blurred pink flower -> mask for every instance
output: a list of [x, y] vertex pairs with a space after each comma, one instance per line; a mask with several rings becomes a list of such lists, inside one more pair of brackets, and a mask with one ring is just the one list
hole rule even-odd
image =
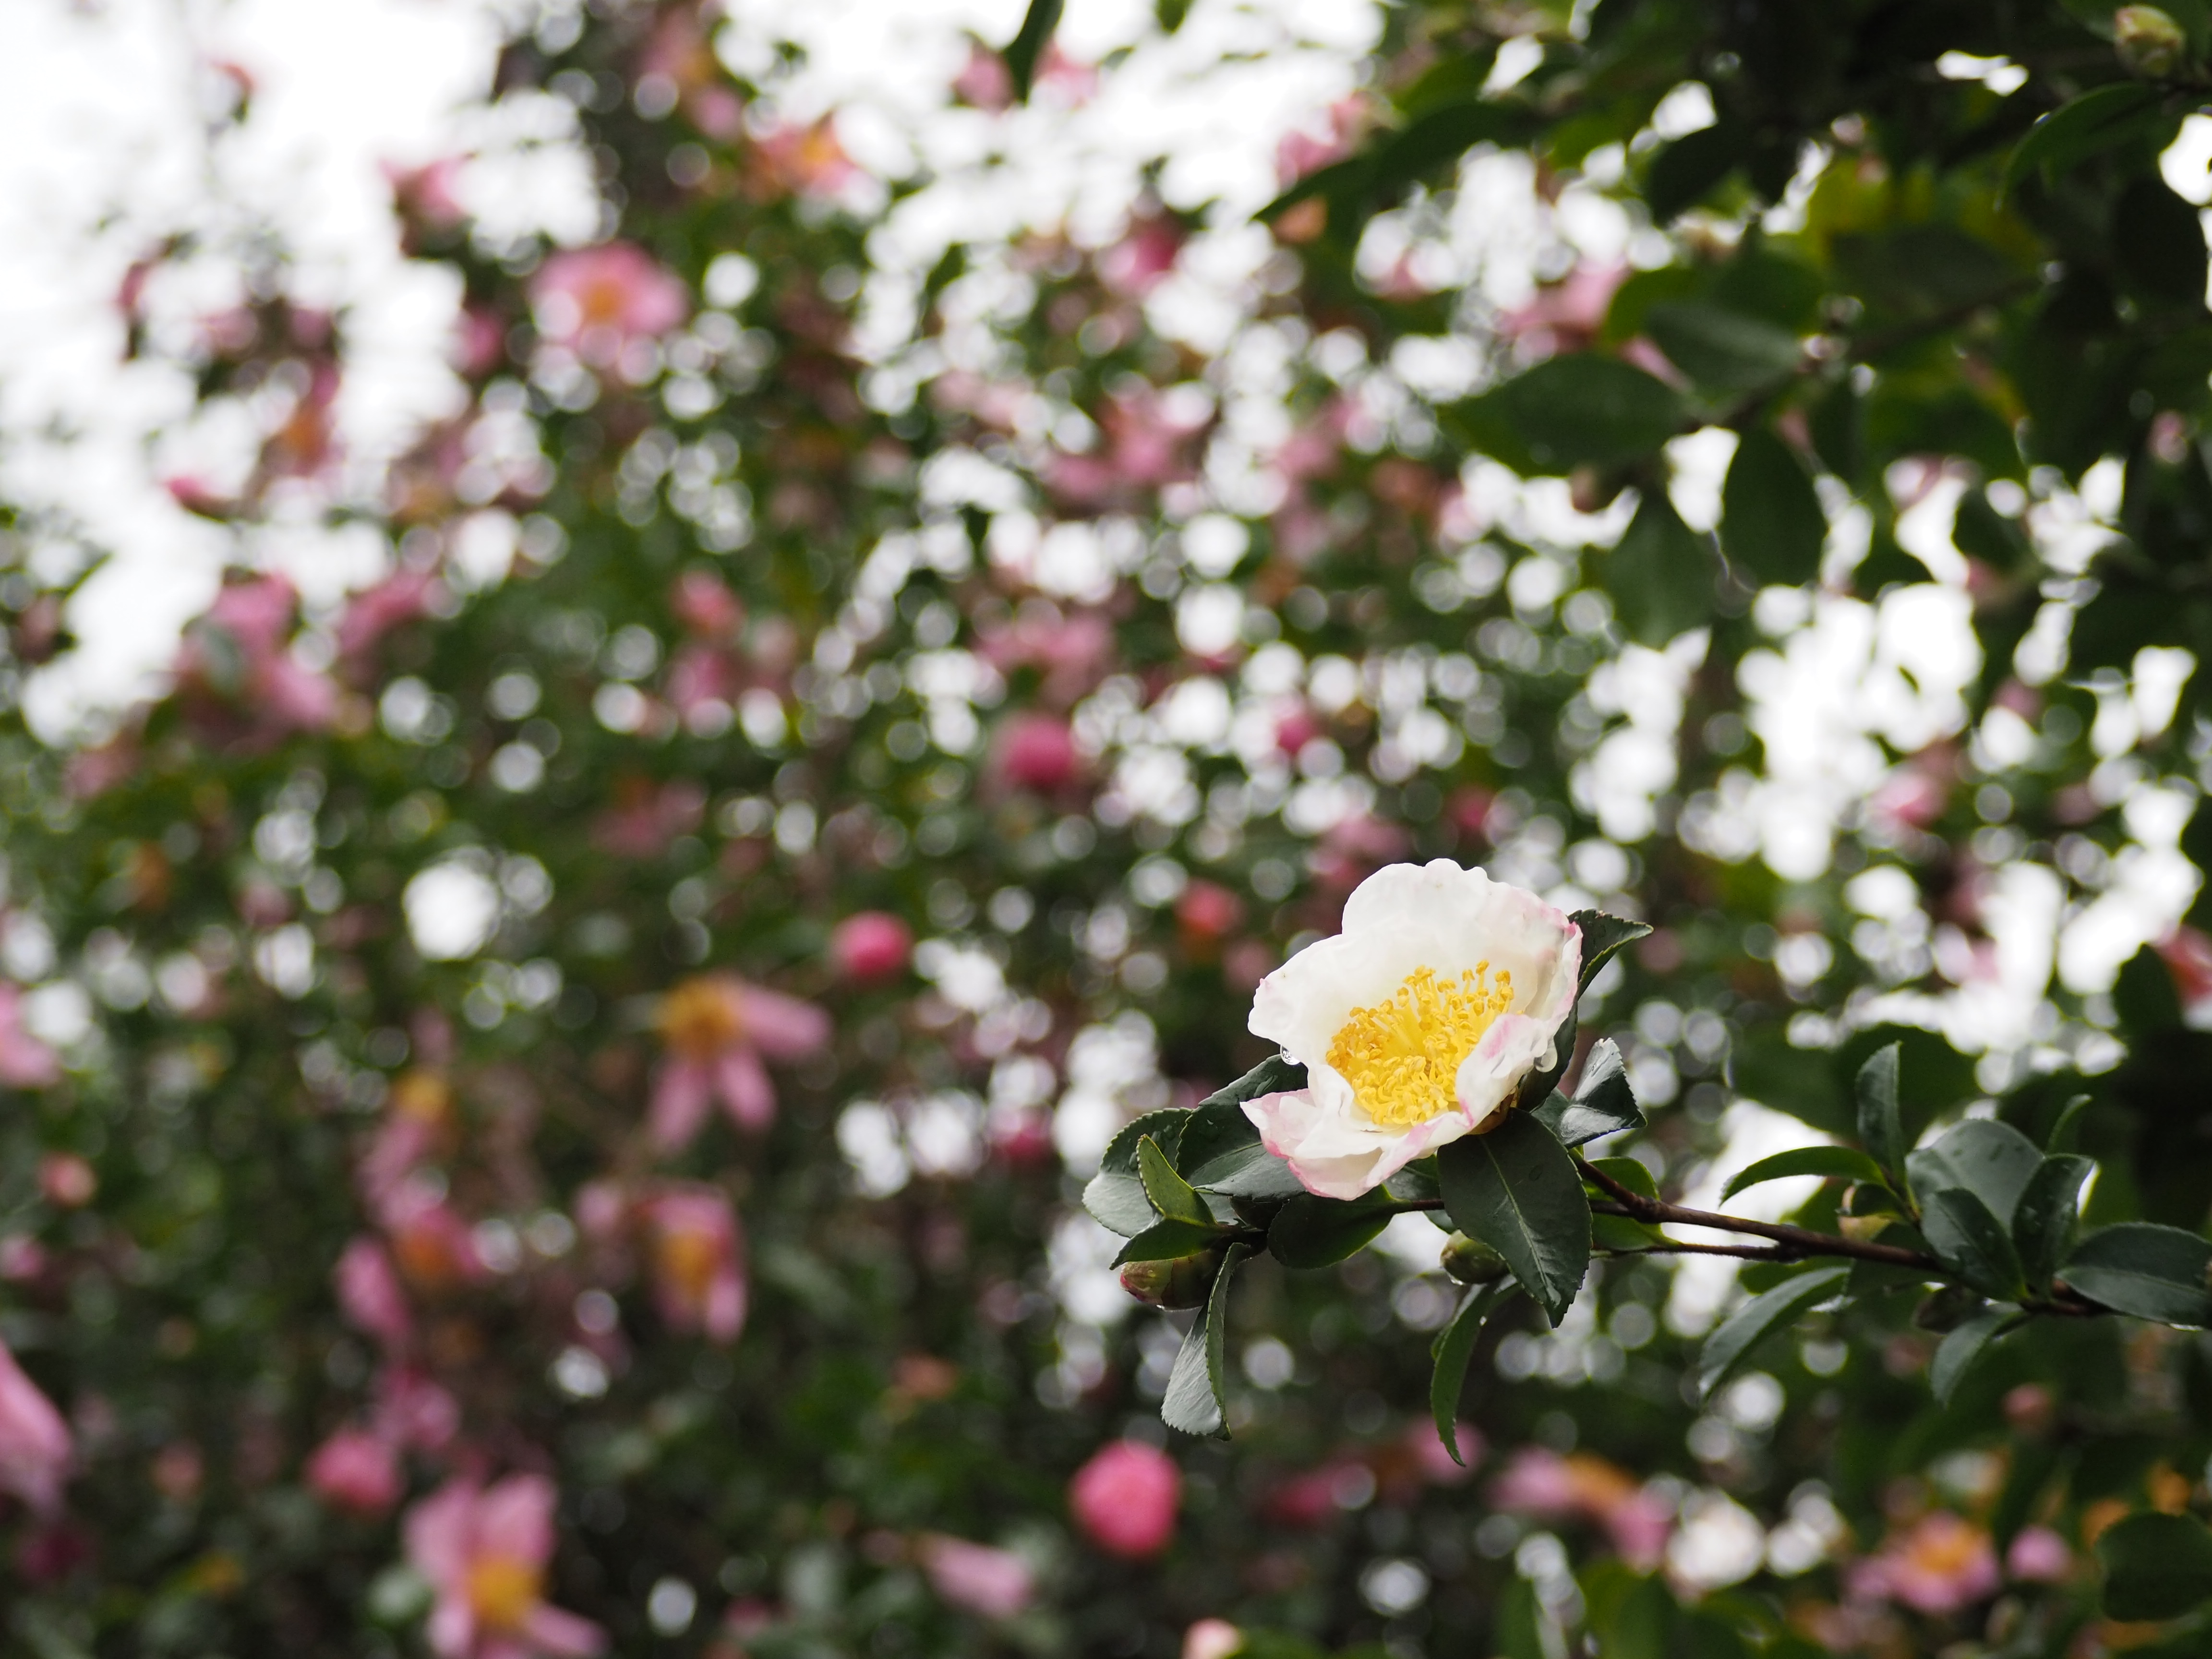
[[634, 340], [657, 338], [682, 323], [690, 312], [690, 296], [683, 283], [635, 244], [619, 241], [558, 252], [549, 257], [531, 282], [530, 297], [539, 329], [548, 339], [574, 350], [586, 361], [600, 366], [611, 365]]
[[690, 632], [710, 640], [725, 640], [735, 634], [743, 623], [744, 613], [742, 603], [720, 578], [708, 571], [696, 569], [685, 571], [674, 585], [671, 597], [672, 611]]
[[703, 1125], [710, 1103], [717, 1095], [734, 1122], [745, 1129], [761, 1130], [773, 1116], [776, 1099], [762, 1056], [788, 1060], [809, 1056], [827, 1046], [832, 1031], [829, 1016], [811, 1004], [747, 983], [731, 975], [718, 974], [696, 976], [680, 983], [663, 998], [658, 1024], [669, 1053], [653, 1090], [649, 1121], [651, 1136], [662, 1151], [674, 1151], [690, 1143]]
[[1936, 1510], [1887, 1540], [1878, 1553], [1853, 1564], [1846, 1576], [1848, 1591], [1854, 1599], [1896, 1601], [1930, 1616], [1945, 1616], [1962, 1610], [1993, 1594], [2002, 1583], [1998, 1564], [1988, 1532], [1954, 1512]]
[[380, 1515], [392, 1507], [400, 1496], [403, 1482], [394, 1448], [385, 1438], [360, 1428], [348, 1427], [337, 1431], [316, 1449], [307, 1466], [307, 1483], [317, 1496], [334, 1507], [368, 1516]]
[[900, 918], [882, 911], [862, 911], [847, 918], [832, 931], [830, 952], [841, 977], [861, 984], [876, 984], [896, 978], [905, 971], [913, 947], [913, 933]]
[[645, 1201], [642, 1213], [651, 1237], [655, 1301], [662, 1319], [674, 1330], [702, 1334], [720, 1344], [732, 1341], [742, 1329], [748, 1306], [738, 1222], [727, 1195], [716, 1188], [688, 1184], [665, 1186]]
[[2212, 1012], [2212, 938], [2193, 927], [2181, 925], [2155, 947], [2168, 968], [2185, 1013], [2193, 1025], [2203, 1024]]
[[787, 124], [757, 139], [756, 150], [759, 162], [758, 179], [777, 193], [791, 193], [824, 198], [835, 198], [864, 175], [842, 148], [831, 115], [808, 125]]
[[991, 1619], [1010, 1619], [1026, 1610], [1034, 1596], [1034, 1577], [1027, 1563], [1014, 1553], [939, 1534], [927, 1534], [916, 1540], [916, 1554], [937, 1595], [951, 1606]]
[[725, 648], [696, 641], [684, 643], [673, 654], [664, 683], [664, 694], [679, 715], [688, 720], [702, 706], [711, 702], [729, 705], [736, 701], [741, 684], [738, 665]]
[[1070, 1510], [1079, 1529], [1096, 1545], [1110, 1554], [1130, 1559], [1154, 1556], [1164, 1549], [1174, 1534], [1182, 1484], [1179, 1468], [1165, 1452], [1139, 1442], [1123, 1439], [1103, 1447], [1072, 1478], [1068, 1490]]
[[1021, 667], [1035, 667], [1043, 674], [1042, 697], [1059, 708], [1072, 705], [1095, 687], [1111, 665], [1115, 642], [1110, 620], [1098, 613], [1085, 611], [1061, 617], [1054, 607], [1025, 605], [1011, 623], [979, 628], [978, 653], [1003, 674]]
[[1491, 1503], [1499, 1510], [1543, 1520], [1585, 1519], [1603, 1526], [1624, 1559], [1646, 1571], [1662, 1559], [1673, 1526], [1673, 1513], [1663, 1498], [1641, 1486], [1626, 1470], [1587, 1452], [1563, 1455], [1541, 1447], [1528, 1447], [1516, 1452], [1491, 1490]]
[[59, 1080], [61, 1069], [58, 1055], [51, 1047], [28, 1032], [22, 1021], [22, 994], [15, 985], [0, 982], [0, 1085], [22, 1089], [47, 1087]]
[[390, 1349], [404, 1348], [412, 1338], [412, 1320], [409, 1303], [384, 1246], [374, 1239], [365, 1236], [354, 1238], [343, 1252], [334, 1270], [334, 1281], [340, 1308], [349, 1323]]
[[472, 1231], [466, 1221], [444, 1200], [442, 1186], [428, 1178], [410, 1177], [381, 1207], [378, 1218], [388, 1235], [392, 1256], [405, 1280], [421, 1290], [434, 1291], [483, 1279], [488, 1271], [476, 1248]]
[[441, 595], [443, 584], [434, 572], [425, 569], [404, 569], [353, 595], [337, 626], [337, 645], [341, 658], [358, 658], [392, 629], [427, 613]]
[[672, 780], [656, 787], [644, 779], [627, 778], [618, 781], [615, 789], [616, 804], [600, 815], [592, 825], [592, 838], [595, 847], [618, 858], [641, 860], [659, 856], [678, 836], [696, 830], [703, 819], [707, 792], [688, 777]]
[[1098, 410], [1099, 445], [1085, 453], [1056, 453], [1049, 458], [1045, 479], [1055, 493], [1080, 507], [1097, 507], [1130, 501], [1145, 490], [1197, 476], [1197, 441], [1211, 417], [1210, 411], [1182, 413], [1159, 395], [1149, 390], [1109, 397]]
[[46, 1201], [58, 1208], [75, 1209], [89, 1203], [98, 1190], [98, 1178], [91, 1164], [81, 1156], [66, 1152], [48, 1152], [40, 1158], [38, 1168], [39, 1188]]
[[335, 720], [338, 708], [337, 688], [324, 676], [303, 666], [286, 649], [297, 608], [297, 592], [282, 574], [230, 582], [221, 590], [205, 614], [189, 630], [177, 659], [178, 674], [236, 707], [270, 734], [325, 729]]
[[957, 100], [985, 112], [997, 112], [1012, 106], [1012, 83], [1001, 53], [976, 40], [971, 46], [969, 60], [951, 82], [951, 89]]
[[459, 1405], [449, 1391], [410, 1366], [390, 1365], [380, 1372], [374, 1384], [375, 1401], [373, 1416], [374, 1433], [397, 1445], [434, 1453], [450, 1444], [460, 1428]]
[[599, 1626], [545, 1603], [543, 1578], [554, 1547], [555, 1488], [544, 1476], [517, 1474], [485, 1488], [465, 1478], [455, 1478], [409, 1512], [404, 1529], [407, 1559], [431, 1583], [436, 1596], [427, 1626], [430, 1648], [442, 1659], [580, 1659], [605, 1651], [606, 1638]]
[[15, 1493], [40, 1516], [51, 1516], [59, 1509], [62, 1486], [73, 1457], [71, 1434], [58, 1411], [23, 1371], [4, 1344], [0, 1344], [0, 1491]]
[[994, 767], [1000, 780], [1015, 787], [1040, 793], [1054, 793], [1066, 786], [1076, 776], [1082, 759], [1067, 722], [1052, 715], [1030, 711], [1012, 714], [1000, 726], [994, 747]]
[[2021, 1581], [2057, 1583], [2064, 1582], [2073, 1575], [2075, 1565], [2073, 1552], [2057, 1533], [2045, 1526], [2029, 1526], [2016, 1534], [2006, 1553], [2005, 1567], [2008, 1577]]
[[1232, 1659], [1245, 1645], [1243, 1632], [1235, 1626], [1222, 1619], [1210, 1618], [1196, 1621], [1185, 1631], [1179, 1659]]
[[1449, 1486], [1461, 1484], [1470, 1479], [1483, 1459], [1486, 1448], [1483, 1436], [1473, 1424], [1462, 1420], [1455, 1425], [1455, 1440], [1462, 1461], [1455, 1463], [1428, 1422], [1417, 1420], [1408, 1425], [1407, 1438], [1423, 1477], [1431, 1484]]
[[1336, 102], [1325, 112], [1326, 128], [1319, 133], [1300, 129], [1285, 135], [1279, 143], [1275, 159], [1278, 180], [1286, 185], [1349, 155], [1366, 115], [1367, 99], [1356, 93]]
[[1114, 291], [1136, 298], [1149, 294], [1173, 269], [1185, 239], [1181, 226], [1170, 218], [1155, 216], [1134, 220], [1121, 240], [1101, 252], [1096, 262], [1102, 281]]
[[1498, 333], [1517, 344], [1525, 356], [1535, 358], [1588, 347], [1606, 318], [1613, 295], [1630, 272], [1622, 263], [1601, 264], [1581, 263], [1561, 281], [1541, 288], [1530, 301], [1498, 317]]

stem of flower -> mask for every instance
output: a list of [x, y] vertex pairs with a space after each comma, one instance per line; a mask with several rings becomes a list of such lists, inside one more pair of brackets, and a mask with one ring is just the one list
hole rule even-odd
[[1682, 1224], [1745, 1234], [1770, 1240], [1778, 1248], [1778, 1260], [1814, 1256], [1839, 1256], [1909, 1267], [1944, 1277], [1944, 1271], [1932, 1257], [1902, 1247], [1849, 1238], [1784, 1224], [1772, 1224], [1693, 1209], [1643, 1196], [1578, 1158], [1576, 1162], [1583, 1179], [1609, 1194], [1617, 1207], [1594, 1206], [1600, 1212], [1620, 1214], [1647, 1224]]

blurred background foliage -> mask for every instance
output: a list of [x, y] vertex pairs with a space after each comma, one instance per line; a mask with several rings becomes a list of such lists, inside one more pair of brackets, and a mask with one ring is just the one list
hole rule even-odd
[[[1337, 1269], [1248, 1268], [1235, 1308], [1230, 1438], [1171, 1441], [1154, 1414], [1186, 1319], [1130, 1303], [1077, 1194], [1125, 1120], [1198, 1099], [1266, 1055], [1243, 1028], [1250, 990], [1382, 863], [1443, 856], [1656, 928], [1592, 988], [1582, 1030], [1620, 1041], [1651, 1126], [1622, 1147], [1677, 1196], [1765, 1152], [1846, 1133], [1858, 1065], [1901, 1037], [1908, 1127], [1993, 1114], [2040, 1139], [2079, 1094], [2094, 1219], [2207, 1223], [2212, 948], [2197, 927], [2208, 501], [2202, 9], [1602, 2], [1393, 8], [1365, 89], [1287, 143], [1266, 231], [1142, 198], [1110, 239], [951, 242], [926, 270], [885, 267], [871, 237], [916, 184], [864, 174], [835, 126], [779, 119], [775, 61], [734, 73], [708, 9], [634, 3], [519, 15], [495, 97], [562, 100], [596, 171], [600, 234], [574, 248], [478, 234], [437, 165], [394, 181], [403, 247], [459, 273], [465, 409], [393, 465], [374, 508], [323, 500], [347, 322], [292, 302], [280, 252], [181, 348], [207, 403], [254, 424], [250, 467], [170, 484], [185, 508], [246, 532], [304, 509], [375, 524], [391, 574], [333, 607], [244, 567], [184, 641], [165, 693], [58, 744], [25, 722], [24, 688], [70, 644], [64, 525], [27, 512], [7, 532], [6, 929], [0, 936], [0, 1338], [68, 1425], [65, 1485], [35, 1405], [0, 1389], [10, 1642], [39, 1655], [568, 1651], [501, 1616], [538, 1599], [592, 1621], [622, 1653], [1169, 1655], [2195, 1652], [2203, 1627], [2106, 1619], [2091, 1547], [2131, 1511], [2204, 1511], [2212, 1358], [2198, 1337], [2113, 1320], [2050, 1322], [1999, 1347], [1946, 1407], [1923, 1376], [1948, 1311], [1905, 1291], [1808, 1320], [1707, 1406], [1685, 1368], [1739, 1281], [1726, 1267], [1601, 1261], [1559, 1331], [1521, 1311], [1485, 1339], [1464, 1402], [1462, 1472], [1425, 1428], [1429, 1344], [1455, 1298], [1419, 1216]], [[552, 1540], [472, 1546], [521, 1577], [459, 1577], [407, 1538], [428, 1498], [521, 1474], [558, 1493]], [[981, 41], [956, 98], [977, 113], [1082, 97], [1116, 70], [1061, 54], [1039, 7], [1012, 67]], [[1212, 258], [1219, 327], [1163, 326], [1175, 289]], [[1536, 279], [1519, 307], [1488, 303], [1471, 276], [1512, 244]], [[138, 324], [169, 249], [122, 295], [134, 351], [171, 349]], [[1833, 1225], [1842, 1191], [1802, 1182], [1795, 1218]]]

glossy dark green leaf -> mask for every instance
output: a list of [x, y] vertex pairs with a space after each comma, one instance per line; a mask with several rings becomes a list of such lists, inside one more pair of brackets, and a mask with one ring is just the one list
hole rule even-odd
[[1625, 634], [1636, 643], [1660, 648], [1681, 634], [1710, 621], [1715, 608], [1718, 566], [1711, 538], [1691, 531], [1680, 520], [1662, 489], [1646, 489], [1631, 523], [1602, 565], [1603, 576]]
[[[1232, 1082], [1212, 1092], [1200, 1102], [1198, 1111], [1202, 1113], [1212, 1108], [1238, 1105], [1246, 1101], [1270, 1094], [1297, 1090], [1306, 1086], [1307, 1068], [1277, 1054], [1266, 1059]], [[1194, 1119], [1193, 1128], [1198, 1127], [1198, 1120]]]
[[1883, 1174], [1875, 1160], [1856, 1149], [1838, 1146], [1809, 1146], [1785, 1152], [1759, 1160], [1733, 1177], [1723, 1189], [1723, 1202], [1751, 1187], [1778, 1179], [1811, 1176], [1853, 1181], [1881, 1182]]
[[1532, 131], [1531, 113], [1524, 108], [1474, 97], [1438, 105], [1420, 113], [1403, 128], [1382, 139], [1371, 152], [1367, 188], [1372, 198], [1385, 202], [1479, 143], [1511, 143]]
[[1138, 1174], [1150, 1203], [1163, 1218], [1203, 1224], [1212, 1223], [1212, 1213], [1193, 1188], [1176, 1172], [1172, 1163], [1150, 1136], [1140, 1138], [1138, 1147]]
[[1817, 578], [1827, 531], [1826, 519], [1803, 463], [1788, 444], [1763, 428], [1755, 427], [1743, 433], [1725, 477], [1719, 531], [1722, 550], [1731, 565], [1759, 584], [1802, 585]]
[[1649, 936], [1653, 931], [1649, 924], [1615, 916], [1595, 909], [1573, 911], [1569, 917], [1581, 933], [1581, 958], [1578, 976], [1578, 991], [1585, 991], [1613, 954], [1627, 945]]
[[2142, 1511], [2113, 1523], [2099, 1535], [2094, 1549], [2105, 1575], [2102, 1610], [2112, 1619], [2132, 1622], [2160, 1621], [2179, 1618], [2212, 1599], [2212, 1531], [2192, 1516]]
[[2008, 1229], [1980, 1196], [1965, 1187], [1942, 1188], [1925, 1196], [1922, 1227], [1937, 1259], [1986, 1296], [2016, 1299], [2024, 1291], [2021, 1267]]
[[1256, 1127], [1243, 1109], [1243, 1101], [1304, 1086], [1305, 1068], [1272, 1056], [1240, 1079], [1206, 1098], [1189, 1116], [1176, 1156], [1176, 1168], [1194, 1187], [1240, 1199], [1285, 1199], [1304, 1190], [1286, 1163], [1266, 1151]]
[[1654, 221], [1663, 224], [1701, 201], [1749, 155], [1749, 135], [1739, 124], [1721, 122], [1674, 141], [1655, 153], [1643, 183], [1644, 198]]
[[2163, 111], [2163, 95], [2157, 88], [2134, 82], [2123, 82], [2094, 88], [2043, 118], [2021, 139], [2006, 162], [2003, 189], [2009, 194], [2032, 170], [2059, 173], [2104, 151], [2142, 139], [2152, 139], [2178, 120]]
[[1635, 1101], [1618, 1047], [1609, 1039], [1601, 1039], [1589, 1048], [1572, 1098], [1553, 1091], [1531, 1111], [1565, 1147], [1577, 1147], [1606, 1135], [1645, 1127], [1646, 1121]]
[[1131, 1261], [1180, 1260], [1219, 1243], [1224, 1231], [1212, 1223], [1176, 1218], [1157, 1220], [1128, 1239], [1111, 1264], [1116, 1267]]
[[1814, 1268], [1790, 1279], [1751, 1299], [1721, 1324], [1706, 1340], [1698, 1358], [1698, 1382], [1702, 1396], [1709, 1398], [1746, 1364], [1761, 1340], [1791, 1324], [1805, 1312], [1842, 1291], [1850, 1269], [1841, 1265]]
[[1084, 1206], [1103, 1226], [1127, 1238], [1152, 1224], [1157, 1215], [1146, 1194], [1137, 1170], [1138, 1143], [1149, 1135], [1172, 1159], [1193, 1113], [1182, 1109], [1167, 1109], [1144, 1115], [1116, 1133], [1102, 1158], [1099, 1170], [1085, 1188]]
[[2080, 1126], [2091, 1103], [2092, 1097], [2084, 1092], [2071, 1097], [2060, 1112], [2045, 1139], [2045, 1151], [2051, 1155], [2071, 1152], [2078, 1143]]
[[1026, 101], [1032, 88], [1035, 76], [1064, 10], [1064, 0], [1031, 0], [1018, 30], [1002, 54], [1016, 101]]
[[1653, 307], [1646, 318], [1646, 331], [1670, 362], [1702, 388], [1725, 392], [1747, 392], [1781, 384], [1795, 373], [1802, 353], [1797, 337], [1763, 319], [1713, 305], [1692, 301], [1664, 303]]
[[1485, 1320], [1510, 1289], [1503, 1282], [1474, 1287], [1467, 1294], [1455, 1316], [1433, 1345], [1434, 1365], [1431, 1387], [1431, 1415], [1440, 1440], [1455, 1463], [1465, 1464], [1457, 1443], [1458, 1409], [1468, 1368]]
[[1537, 473], [1565, 473], [1577, 467], [1618, 465], [1651, 455], [1684, 428], [1689, 412], [1680, 393], [1645, 372], [1612, 357], [1583, 352], [1551, 358], [1458, 407], [1458, 414], [1477, 440], [1498, 459]]
[[1169, 1427], [1195, 1436], [1215, 1437], [1224, 1434], [1226, 1412], [1225, 1344], [1229, 1291], [1235, 1274], [1252, 1251], [1242, 1244], [1230, 1247], [1207, 1302], [1187, 1333], [1170, 1373], [1161, 1410], [1162, 1419]]
[[1388, 1194], [1378, 1188], [1358, 1200], [1343, 1201], [1302, 1193], [1285, 1202], [1268, 1226], [1267, 1249], [1285, 1267], [1316, 1269], [1342, 1261], [1366, 1245], [1387, 1226], [1394, 1212]]
[[1492, 1131], [1452, 1142], [1438, 1153], [1439, 1184], [1448, 1211], [1459, 1230], [1492, 1247], [1504, 1258], [1555, 1328], [1572, 1303], [1587, 1270], [1590, 1247], [1590, 1212], [1579, 1175], [1571, 1157], [1550, 1132], [1524, 1112], [1512, 1111]]
[[2058, 1277], [2077, 1291], [2116, 1311], [2175, 1325], [2201, 1327], [2212, 1323], [2212, 1244], [2198, 1235], [2158, 1224], [2130, 1222], [2103, 1228], [2084, 1237], [2061, 1266]]
[[2021, 1192], [2043, 1161], [2042, 1153], [2019, 1131], [1995, 1119], [1972, 1119], [1955, 1125], [1930, 1146], [1914, 1151], [1905, 1160], [1913, 1194], [1925, 1206], [1932, 1194], [1948, 1188], [1961, 1188], [1977, 1196], [2000, 1223], [2008, 1225]]
[[2031, 1286], [2045, 1286], [2072, 1246], [2078, 1218], [2079, 1193], [2094, 1165], [2090, 1159], [2075, 1155], [2047, 1156], [2024, 1188], [2014, 1215], [2012, 1231], [2025, 1279]]
[[1857, 1130], [1863, 1147], [1882, 1169], [1895, 1175], [1902, 1172], [1907, 1147], [1902, 1129], [1899, 1097], [1900, 1043], [1893, 1042], [1877, 1050], [1860, 1068], [1856, 1085]]
[[1949, 1331], [1939, 1346], [1929, 1367], [1931, 1389], [1938, 1403], [1948, 1407], [1967, 1371], [2017, 1315], [2014, 1309], [2006, 1308], [1989, 1310]]

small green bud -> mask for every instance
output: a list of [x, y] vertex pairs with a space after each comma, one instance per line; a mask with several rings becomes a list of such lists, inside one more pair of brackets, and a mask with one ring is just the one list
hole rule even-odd
[[1127, 1262], [1120, 1270], [1121, 1282], [1125, 1291], [1141, 1304], [1175, 1310], [1204, 1305], [1222, 1267], [1223, 1251], [1212, 1248], [1190, 1256], [1174, 1260]]
[[1442, 1251], [1442, 1267], [1455, 1280], [1471, 1285], [1492, 1284], [1504, 1277], [1510, 1270], [1502, 1257], [1487, 1245], [1456, 1231], [1449, 1237]]
[[2144, 78], [2162, 78], [2172, 74], [2183, 64], [2188, 51], [2187, 35], [2177, 21], [2160, 8], [2147, 5], [2126, 5], [2116, 10], [2112, 18], [2116, 51], [2123, 64], [2133, 74]]

